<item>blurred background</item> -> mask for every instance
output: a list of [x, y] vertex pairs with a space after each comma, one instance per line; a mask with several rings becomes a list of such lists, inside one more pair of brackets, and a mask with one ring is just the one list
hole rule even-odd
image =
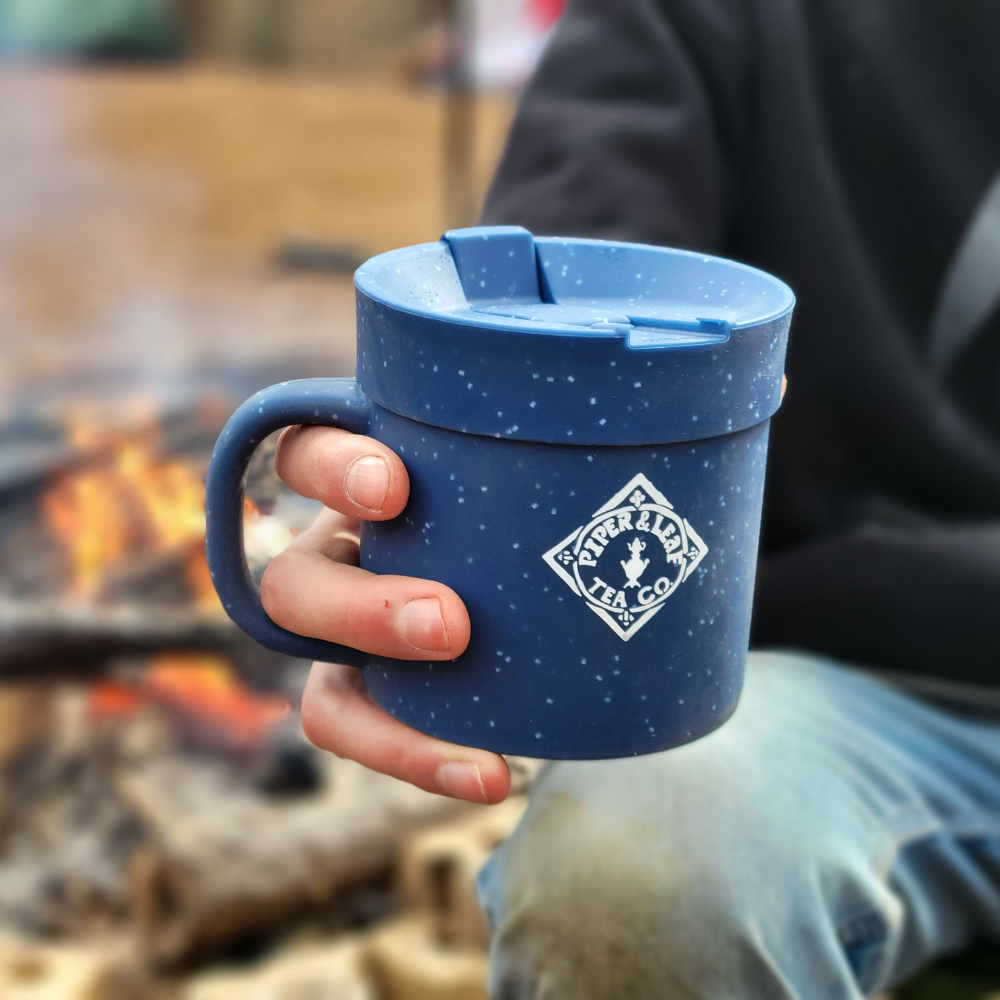
[[[0, 0], [0, 1000], [486, 1000], [487, 930], [475, 899], [474, 874], [519, 819], [537, 762], [514, 759], [515, 795], [501, 807], [479, 808], [441, 799], [314, 750], [303, 738], [297, 710], [308, 665], [258, 648], [227, 620], [209, 582], [204, 555], [204, 477], [212, 445], [228, 414], [253, 391], [287, 377], [354, 374], [353, 270], [370, 255], [474, 223], [524, 83], [537, 62], [565, 0]], [[248, 558], [256, 575], [316, 514], [315, 505], [289, 494], [272, 473], [273, 438], [262, 445], [250, 471], [244, 516]], [[982, 999], [1000, 983], [995, 955], [980, 966], [938, 967], [899, 993], [896, 1000]]]
[[[353, 269], [374, 252], [437, 238], [445, 228], [472, 223], [503, 145], [518, 94], [561, 11], [562, 0], [0, 0], [0, 998], [111, 998], [484, 998], [486, 930], [472, 894], [475, 869], [521, 815], [523, 795], [491, 810], [460, 806], [315, 752], [302, 737], [296, 709], [308, 665], [264, 651], [242, 636], [222, 613], [204, 562], [203, 479], [213, 441], [229, 413], [250, 393], [281, 378], [354, 373]], [[315, 515], [314, 506], [284, 491], [271, 470], [272, 440], [263, 446], [250, 473], [245, 514], [248, 553], [255, 574]], [[532, 762], [515, 762], [521, 790], [531, 778]]]

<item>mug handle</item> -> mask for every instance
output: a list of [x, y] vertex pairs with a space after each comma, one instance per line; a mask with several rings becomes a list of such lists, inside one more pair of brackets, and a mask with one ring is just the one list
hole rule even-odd
[[250, 575], [243, 543], [244, 482], [248, 465], [259, 443], [273, 431], [292, 425], [307, 424], [340, 427], [354, 433], [367, 434], [371, 416], [370, 403], [353, 378], [316, 378], [285, 382], [266, 388], [243, 403], [228, 420], [214, 449], [206, 482], [206, 551], [212, 581], [228, 615], [240, 628], [264, 647], [296, 657], [362, 666], [368, 654], [328, 641], [300, 635], [278, 626], [264, 611], [258, 589]]

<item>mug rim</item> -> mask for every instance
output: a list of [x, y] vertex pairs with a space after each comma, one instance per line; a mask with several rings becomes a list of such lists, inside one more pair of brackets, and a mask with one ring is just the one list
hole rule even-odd
[[[448, 241], [444, 239], [387, 251], [369, 258], [353, 275], [356, 289], [371, 299], [402, 312], [440, 322], [489, 328], [523, 334], [584, 334], [583, 327], [489, 314], [475, 309], [466, 298]], [[533, 236], [540, 273], [545, 271], [544, 253], [560, 247], [571, 252], [582, 249], [610, 255], [624, 252], [661, 263], [680, 262], [709, 267], [719, 273], [754, 281], [754, 301], [744, 306], [705, 307], [695, 299], [645, 299], [645, 304], [669, 306], [677, 311], [679, 323], [691, 322], [687, 317], [720, 321], [736, 332], [778, 322], [793, 310], [796, 300], [792, 289], [778, 277], [753, 266], [724, 257], [681, 249], [632, 242], [556, 236]], [[562, 305], [623, 302], [629, 301], [626, 294], [591, 297], [560, 293], [555, 300]], [[589, 337], [620, 339], [621, 332], [587, 332]], [[430, 289], [428, 279], [438, 286]]]

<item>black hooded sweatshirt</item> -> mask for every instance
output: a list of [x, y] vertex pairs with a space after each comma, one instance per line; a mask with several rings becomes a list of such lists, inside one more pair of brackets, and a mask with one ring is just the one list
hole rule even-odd
[[946, 271], [1000, 167], [1000, 2], [982, 0], [572, 0], [521, 103], [484, 212], [484, 223], [522, 224], [537, 234], [600, 237], [690, 248], [733, 257], [781, 276], [797, 294], [787, 365], [789, 391], [772, 427], [762, 546], [755, 599], [754, 643], [811, 650], [886, 671], [1000, 689], [1000, 316], [993, 313], [942, 379], [929, 364], [931, 323]]

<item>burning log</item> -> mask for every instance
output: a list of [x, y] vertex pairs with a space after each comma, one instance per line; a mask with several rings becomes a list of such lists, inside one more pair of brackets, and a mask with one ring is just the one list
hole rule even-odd
[[[25, 551], [27, 561], [36, 560], [35, 550], [44, 550], [48, 557], [42, 586], [21, 586], [15, 575], [6, 572], [0, 592], [0, 680], [26, 675], [92, 672], [110, 658], [165, 651], [220, 651], [231, 655], [241, 669], [257, 671], [262, 651], [226, 618], [212, 585], [205, 555], [204, 473], [205, 455], [164, 454], [160, 449], [162, 427], [140, 428], [127, 435], [113, 427], [82, 425], [71, 430], [82, 461], [62, 469], [40, 493], [27, 530], [30, 539], [14, 552]], [[312, 519], [313, 507], [284, 503], [279, 517], [264, 513], [248, 500], [245, 505], [247, 549], [257, 573], [291, 540], [296, 530]], [[265, 493], [265, 507], [272, 512], [279, 500], [272, 464], [261, 459], [253, 480]], [[273, 456], [273, 442], [264, 451]]]
[[0, 598], [0, 680], [36, 675], [40, 663], [71, 673], [82, 668], [99, 666], [110, 657], [173, 650], [240, 652], [252, 644], [228, 618], [216, 612], [141, 604], [103, 606], [58, 599], [14, 600]]
[[44, 440], [32, 440], [27, 434], [21, 439], [13, 438], [10, 429], [5, 429], [6, 433], [0, 431], [0, 496], [36, 488], [55, 475], [69, 471], [80, 465], [84, 459], [84, 453], [54, 437]]
[[347, 761], [330, 758], [326, 792], [291, 802], [265, 799], [250, 789], [234, 789], [227, 770], [204, 765], [196, 771], [164, 760], [123, 778], [120, 788], [150, 835], [133, 868], [131, 897], [144, 949], [152, 962], [167, 968], [217, 950], [235, 939], [276, 926], [303, 911], [327, 904], [345, 889], [378, 878], [390, 869], [402, 843], [414, 830], [473, 808], [420, 790]]

